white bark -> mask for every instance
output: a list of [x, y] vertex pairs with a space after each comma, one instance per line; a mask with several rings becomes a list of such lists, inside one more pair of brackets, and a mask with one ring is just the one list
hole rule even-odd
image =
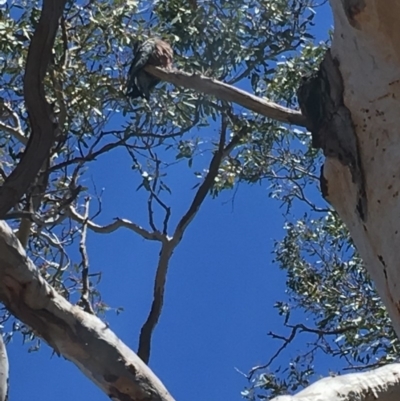
[[398, 336], [400, 336], [400, 259], [397, 253], [400, 246], [400, 107], [400, 3], [396, 0], [330, 0], [334, 15], [335, 31], [331, 51], [332, 57], [338, 61], [344, 87], [344, 104], [350, 111], [357, 142], [365, 188], [366, 214], [363, 220], [357, 212], [357, 185], [352, 178], [349, 167], [345, 166], [334, 157], [327, 157], [323, 173], [326, 180], [328, 198], [346, 224], [383, 301], [387, 308]]
[[7, 399], [8, 391], [9, 369], [9, 365], [7, 353], [3, 338], [0, 332], [0, 401], [6, 401]]
[[10, 312], [30, 327], [52, 347], [55, 351], [71, 361], [113, 400], [128, 401], [173, 401], [172, 397], [150, 369], [137, 355], [118, 339], [105, 323], [96, 317], [71, 304], [60, 295], [42, 278], [8, 225], [4, 221], [0, 221], [0, 300]]
[[322, 379], [306, 388], [294, 396], [280, 396], [272, 399], [271, 401], [396, 401], [400, 400], [400, 364], [392, 364], [368, 372], [360, 373], [351, 373], [343, 376], [329, 377]]
[[[319, 73], [304, 81], [298, 92], [299, 102], [313, 136], [314, 145], [322, 148], [326, 157], [321, 184], [322, 191], [346, 224], [392, 320], [397, 336], [400, 337], [400, 259], [397, 254], [400, 244], [400, 83], [400, 3], [396, 0], [330, 0], [334, 16], [335, 28], [332, 46], [321, 65]], [[400, 375], [399, 363], [370, 372], [323, 379], [294, 396], [277, 397], [274, 401], [305, 401], [368, 400], [391, 401], [400, 399], [399, 381]]]

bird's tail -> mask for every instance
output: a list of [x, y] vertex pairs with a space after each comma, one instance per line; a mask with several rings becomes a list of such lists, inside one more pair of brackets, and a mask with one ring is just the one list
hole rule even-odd
[[144, 98], [148, 101], [150, 97], [150, 93], [159, 82], [159, 79], [155, 78], [143, 71], [134, 76], [130, 76], [127, 87], [126, 95], [132, 98], [132, 99], [140, 97]]
[[125, 94], [132, 99], [135, 99], [140, 97], [145, 98], [146, 98], [145, 94], [138, 81], [137, 77], [130, 77]]

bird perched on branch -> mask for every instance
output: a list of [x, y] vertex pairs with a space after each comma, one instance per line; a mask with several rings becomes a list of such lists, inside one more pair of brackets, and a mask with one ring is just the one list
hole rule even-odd
[[145, 72], [143, 68], [147, 65], [157, 66], [169, 69], [172, 67], [173, 51], [169, 44], [157, 38], [150, 38], [141, 44], [137, 43], [134, 48], [135, 56], [128, 74], [127, 85], [127, 96], [133, 98], [142, 97], [149, 100], [150, 92], [160, 81], [159, 79]]

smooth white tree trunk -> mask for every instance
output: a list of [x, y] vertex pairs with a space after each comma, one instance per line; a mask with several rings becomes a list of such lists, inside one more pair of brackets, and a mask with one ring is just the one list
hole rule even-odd
[[344, 88], [344, 103], [350, 112], [359, 152], [361, 172], [364, 179], [366, 210], [364, 220], [357, 212], [357, 185], [352, 178], [349, 167], [344, 165], [334, 157], [327, 157], [323, 172], [327, 185], [327, 197], [349, 229], [356, 246], [372, 278], [392, 320], [396, 333], [400, 336], [400, 229], [400, 17], [400, 2], [396, 0], [330, 0], [334, 16], [334, 36], [331, 51], [332, 57], [338, 61]]

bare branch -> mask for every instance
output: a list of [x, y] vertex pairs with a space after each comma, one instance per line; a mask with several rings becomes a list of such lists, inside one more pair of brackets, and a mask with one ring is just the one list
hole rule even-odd
[[298, 111], [290, 109], [256, 96], [245, 91], [211, 78], [202, 75], [190, 74], [186, 72], [176, 70], [168, 71], [158, 67], [148, 65], [144, 68], [147, 72], [164, 81], [172, 83], [177, 86], [192, 89], [202, 93], [216, 96], [218, 99], [236, 103], [248, 109], [272, 119], [285, 123], [306, 127], [306, 118]]
[[32, 262], [28, 257], [11, 229], [4, 221], [0, 221], [0, 300], [12, 314], [34, 330], [36, 334], [45, 340], [56, 352], [72, 362], [108, 396], [115, 401], [173, 401], [172, 397], [164, 386], [145, 363], [110, 330], [106, 324], [96, 317], [71, 304], [54, 290], [41, 276]]
[[283, 343], [270, 359], [268, 362], [262, 365], [256, 366], [251, 369], [247, 377], [250, 380], [253, 376], [255, 372], [259, 370], [268, 368], [272, 363], [282, 352], [294, 339], [299, 328], [297, 327], [293, 327], [291, 332], [288, 338], [286, 338], [282, 336], [273, 335], [273, 333], [268, 333], [269, 335], [274, 337], [283, 340]]
[[[215, 153], [210, 163], [207, 175], [197, 191], [195, 196], [188, 210], [178, 223], [173, 236], [173, 240], [175, 243], [175, 247], [179, 243], [186, 229], [197, 213], [201, 205], [211, 188], [218, 173], [219, 168], [224, 157], [226, 157], [229, 153], [225, 151], [226, 125], [224, 121], [225, 117], [223, 113], [223, 120], [221, 130], [220, 141], [218, 150]], [[231, 140], [237, 142], [235, 137]], [[232, 150], [234, 146], [233, 146], [228, 149]]]
[[76, 163], [83, 163], [95, 160], [99, 156], [113, 149], [126, 143], [127, 139], [122, 139], [115, 142], [106, 144], [96, 151], [93, 151], [93, 146], [90, 151], [85, 155], [68, 160], [62, 162], [49, 168], [49, 173], [50, 173], [70, 165]]
[[84, 310], [89, 313], [94, 314], [94, 312], [89, 299], [90, 294], [89, 281], [89, 260], [86, 247], [87, 228], [87, 224], [89, 217], [89, 205], [91, 199], [87, 198], [85, 204], [85, 209], [84, 220], [82, 224], [81, 238], [79, 248], [82, 258], [82, 263], [81, 261], [82, 269], [82, 288], [80, 301], [78, 304], [83, 306]]
[[[146, 230], [140, 226], [126, 219], [116, 218], [114, 222], [107, 225], [102, 226], [95, 223], [90, 220], [87, 221], [87, 226], [93, 231], [97, 233], [105, 234], [110, 233], [122, 227], [126, 228], [140, 235], [144, 238], [148, 240], [159, 241], [164, 241], [166, 237], [162, 234], [156, 231], [152, 232]], [[85, 220], [83, 216], [78, 213], [74, 207], [70, 206], [69, 209], [69, 214], [72, 219], [81, 223]]]
[[149, 362], [151, 347], [152, 334], [159, 320], [162, 310], [164, 297], [166, 278], [169, 265], [169, 262], [176, 245], [175, 245], [169, 241], [163, 243], [159, 258], [155, 280], [153, 294], [153, 299], [150, 312], [146, 321], [142, 327], [139, 339], [138, 355], [145, 363]]
[[[209, 170], [203, 182], [196, 193], [192, 202], [188, 210], [178, 223], [172, 238], [165, 241], [163, 243], [159, 258], [155, 280], [152, 305], [148, 317], [141, 330], [139, 342], [138, 354], [142, 360], [148, 363], [150, 356], [152, 335], [160, 317], [162, 310], [164, 298], [166, 278], [169, 266], [169, 262], [174, 250], [181, 240], [186, 229], [195, 216], [213, 184], [222, 161], [229, 153], [239, 141], [235, 135], [230, 144], [225, 147], [227, 124], [225, 113], [223, 113], [219, 145], [210, 163]], [[164, 221], [164, 229], [166, 228]]]
[[292, 330], [288, 338], [271, 332], [267, 333], [271, 338], [282, 340], [283, 343], [270, 359], [267, 363], [252, 368], [247, 376], [249, 380], [252, 378], [255, 372], [264, 369], [268, 368], [272, 363], [292, 341], [295, 339], [297, 332], [304, 332], [316, 334], [320, 338], [324, 336], [335, 335], [341, 334], [350, 331], [359, 329], [359, 327], [352, 325], [331, 330], [324, 330], [316, 328], [310, 328], [302, 324], [292, 325], [286, 324], [284, 325]]
[[30, 45], [28, 53], [24, 83], [24, 95], [32, 132], [29, 139], [26, 149], [20, 162], [7, 179], [0, 189], [0, 218], [4, 217], [9, 210], [15, 205], [26, 191], [35, 178], [49, 154], [50, 149], [54, 142], [58, 127], [54, 122], [52, 110], [46, 99], [43, 81], [50, 59], [59, 21], [63, 11], [66, 0], [44, 0], [41, 16]]

